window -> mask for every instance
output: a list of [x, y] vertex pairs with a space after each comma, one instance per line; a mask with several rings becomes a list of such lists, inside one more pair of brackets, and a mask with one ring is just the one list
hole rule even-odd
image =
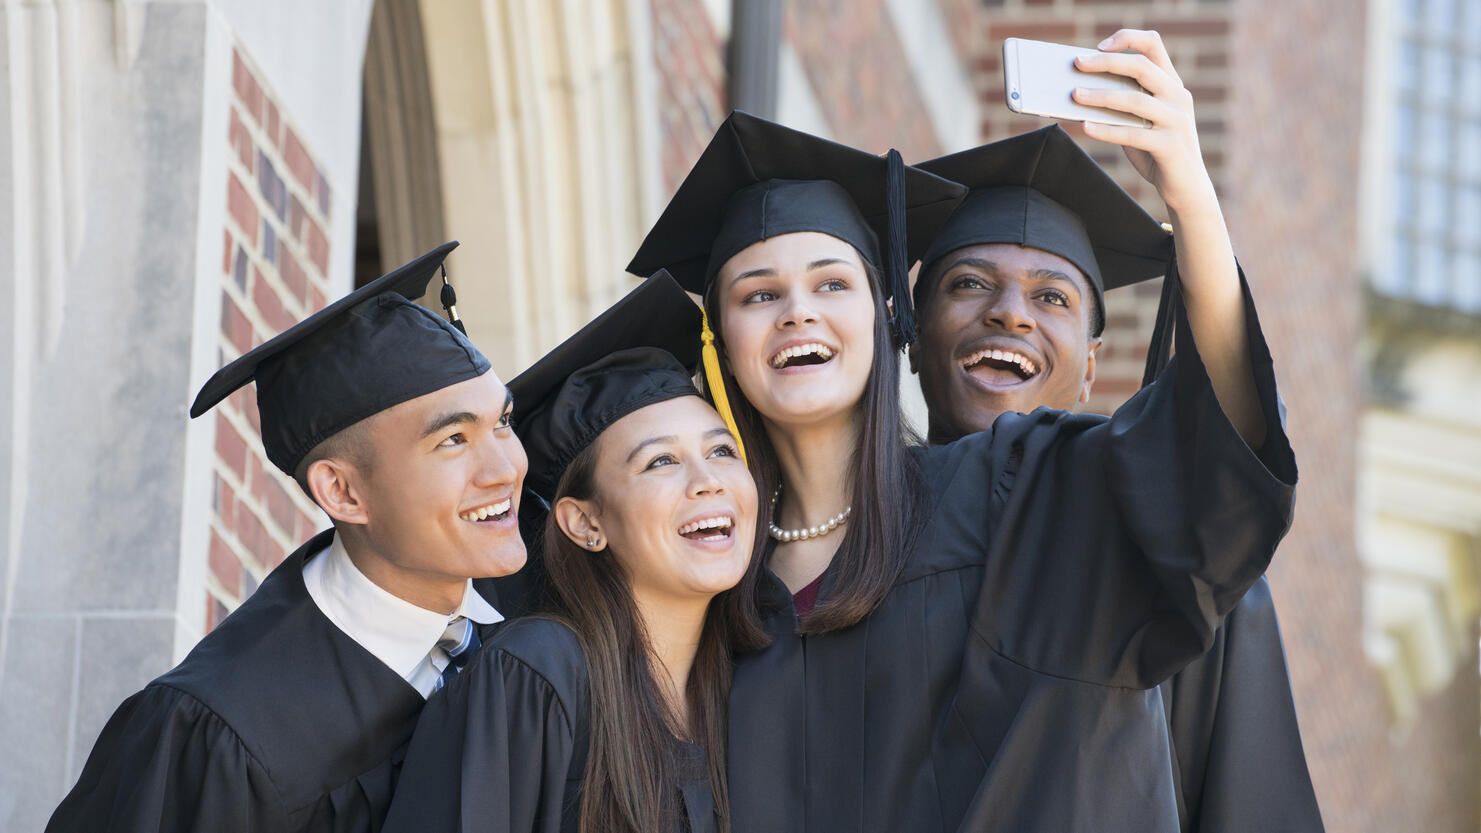
[[1391, 236], [1390, 257], [1384, 273], [1374, 277], [1376, 291], [1424, 304], [1481, 313], [1481, 2], [1448, 0], [1402, 0], [1395, 8], [1397, 45], [1393, 91]]

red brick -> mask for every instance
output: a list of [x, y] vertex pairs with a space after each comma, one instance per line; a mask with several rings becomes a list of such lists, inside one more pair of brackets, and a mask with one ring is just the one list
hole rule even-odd
[[309, 259], [313, 262], [321, 276], [327, 276], [328, 272], [330, 248], [328, 239], [317, 223], [310, 218], [305, 219], [305, 245]]
[[233, 239], [229, 230], [224, 230], [223, 264], [222, 273], [228, 275], [232, 273], [232, 263], [234, 251]]
[[296, 523], [299, 513], [295, 504], [285, 490], [279, 478], [274, 474], [263, 478], [262, 487], [269, 518], [278, 528], [290, 538], [294, 537], [297, 530]]
[[1196, 68], [1203, 69], [1226, 69], [1229, 64], [1229, 55], [1225, 52], [1219, 51], [1217, 52], [1204, 52], [1200, 53], [1196, 56], [1194, 64]]
[[252, 293], [252, 300], [259, 314], [274, 334], [280, 333], [296, 323], [295, 317], [288, 312], [277, 292], [263, 277], [254, 265], [255, 278]]
[[255, 453], [248, 456], [248, 478], [244, 485], [247, 493], [253, 502], [254, 508], [261, 505], [264, 501], [264, 492], [263, 483], [266, 478], [266, 473], [262, 462]]
[[307, 309], [310, 313], [323, 309], [328, 303], [326, 296], [318, 287], [311, 283], [308, 288]]
[[237, 430], [222, 414], [218, 413], [217, 418], [215, 448], [216, 456], [239, 477], [245, 477], [248, 451], [246, 443]]
[[244, 353], [251, 349], [253, 332], [251, 323], [230, 296], [223, 293], [222, 298], [222, 331], [239, 355]]
[[234, 528], [235, 523], [236, 503], [235, 490], [217, 474], [214, 478], [215, 486], [214, 493], [216, 514], [227, 528]]
[[1078, 26], [1071, 22], [1007, 22], [992, 24], [988, 29], [988, 40], [997, 48], [1001, 48], [1001, 41], [1009, 37], [1060, 42], [1071, 42], [1076, 38]]
[[209, 558], [209, 566], [212, 573], [227, 592], [234, 596], [239, 596], [241, 592], [241, 579], [242, 565], [235, 555], [213, 529], [210, 535]]
[[229, 173], [228, 192], [228, 211], [249, 243], [255, 248], [258, 241], [260, 217], [258, 208], [251, 194], [234, 173]]
[[1218, 103], [1226, 100], [1229, 92], [1227, 87], [1220, 85], [1188, 85], [1187, 88], [1194, 98], [1195, 105], [1202, 103]]
[[1215, 18], [1172, 20], [1168, 19], [1150, 20], [1140, 28], [1155, 30], [1165, 38], [1207, 36], [1221, 36], [1229, 34], [1229, 20], [1223, 16]]
[[291, 174], [305, 191], [312, 195], [316, 178], [316, 167], [306, 148], [292, 127], [284, 127], [285, 136], [283, 151], [283, 158]]
[[243, 59], [239, 50], [233, 50], [233, 87], [239, 99], [255, 121], [260, 122], [262, 118], [262, 110], [264, 95], [261, 86], [252, 72]]
[[242, 511], [238, 513], [237, 535], [253, 558], [259, 565], [270, 568], [280, 561], [284, 553], [282, 547], [275, 542], [255, 513], [248, 511]]
[[205, 601], [206, 605], [205, 618], [205, 631], [210, 632], [226, 618], [228, 612], [224, 605], [208, 592]]
[[305, 513], [300, 513], [297, 520], [297, 533], [295, 537], [295, 541], [300, 542], [306, 542], [310, 538], [321, 528], [322, 522], [322, 518], [313, 518]]
[[282, 143], [281, 136], [280, 113], [276, 103], [269, 97], [265, 102], [266, 117], [264, 126], [270, 145], [275, 148], [280, 148]]
[[260, 414], [257, 407], [257, 401], [255, 393], [255, 386], [249, 385], [241, 389], [238, 393], [240, 397], [240, 410], [253, 431], [257, 436], [261, 436]]
[[306, 213], [302, 203], [296, 195], [291, 198], [288, 222], [289, 233], [296, 240], [302, 243], [305, 227]]
[[238, 115], [236, 108], [231, 108], [229, 132], [229, 141], [239, 160], [249, 173], [255, 173], [255, 147], [250, 132]]
[[279, 273], [285, 285], [295, 299], [307, 303], [307, 297], [308, 277], [296, 258], [281, 237], [278, 242], [278, 258]]

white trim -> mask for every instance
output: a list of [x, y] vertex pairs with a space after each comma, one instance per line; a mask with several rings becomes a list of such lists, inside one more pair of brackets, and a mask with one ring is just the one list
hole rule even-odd
[[981, 131], [977, 97], [969, 69], [954, 48], [946, 22], [937, 0], [886, 0], [886, 9], [915, 81], [914, 91], [929, 115], [936, 136], [944, 152], [953, 152], [980, 145]]
[[[201, 147], [197, 204], [197, 232], [189, 365], [189, 389], [181, 392], [180, 402], [190, 403], [199, 388], [218, 368], [223, 290], [222, 251], [226, 215], [229, 123], [232, 94], [233, 33], [219, 14], [207, 14], [203, 31]], [[180, 485], [181, 504], [174, 636], [171, 656], [176, 663], [184, 657], [204, 633], [213, 490], [213, 464], [217, 421], [213, 413], [186, 422], [183, 472]]]
[[778, 59], [777, 122], [820, 137], [831, 138], [832, 131], [797, 52], [785, 38], [780, 45]]

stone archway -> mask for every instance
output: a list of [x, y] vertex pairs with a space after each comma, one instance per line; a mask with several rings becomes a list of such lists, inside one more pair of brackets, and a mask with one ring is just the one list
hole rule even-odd
[[374, 5], [367, 40], [364, 67], [359, 221], [357, 225], [356, 285], [361, 284], [446, 240], [437, 141], [420, 7], [415, 0], [382, 0]]
[[459, 239], [464, 245], [448, 260], [469, 334], [507, 379], [632, 285], [622, 270], [654, 211], [658, 197], [657, 137], [652, 133], [646, 4], [625, 0], [527, 2], [522, 0], [380, 0], [373, 19], [366, 63], [367, 141], [384, 263], [398, 263], [442, 239]]

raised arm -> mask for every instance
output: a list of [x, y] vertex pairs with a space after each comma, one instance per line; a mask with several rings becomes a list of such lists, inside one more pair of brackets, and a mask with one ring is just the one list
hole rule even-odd
[[1077, 89], [1076, 102], [1130, 113], [1152, 122], [1150, 129], [1086, 122], [1083, 131], [1091, 138], [1122, 146], [1131, 164], [1156, 190], [1167, 207], [1177, 246], [1178, 265], [1188, 320], [1221, 407], [1248, 446], [1258, 449], [1265, 443], [1265, 425], [1255, 390], [1239, 276], [1227, 227], [1200, 150], [1192, 95], [1183, 84], [1157, 31], [1122, 29], [1099, 44], [1102, 54], [1079, 58], [1076, 65], [1085, 72], [1107, 72], [1134, 78], [1146, 92]]

